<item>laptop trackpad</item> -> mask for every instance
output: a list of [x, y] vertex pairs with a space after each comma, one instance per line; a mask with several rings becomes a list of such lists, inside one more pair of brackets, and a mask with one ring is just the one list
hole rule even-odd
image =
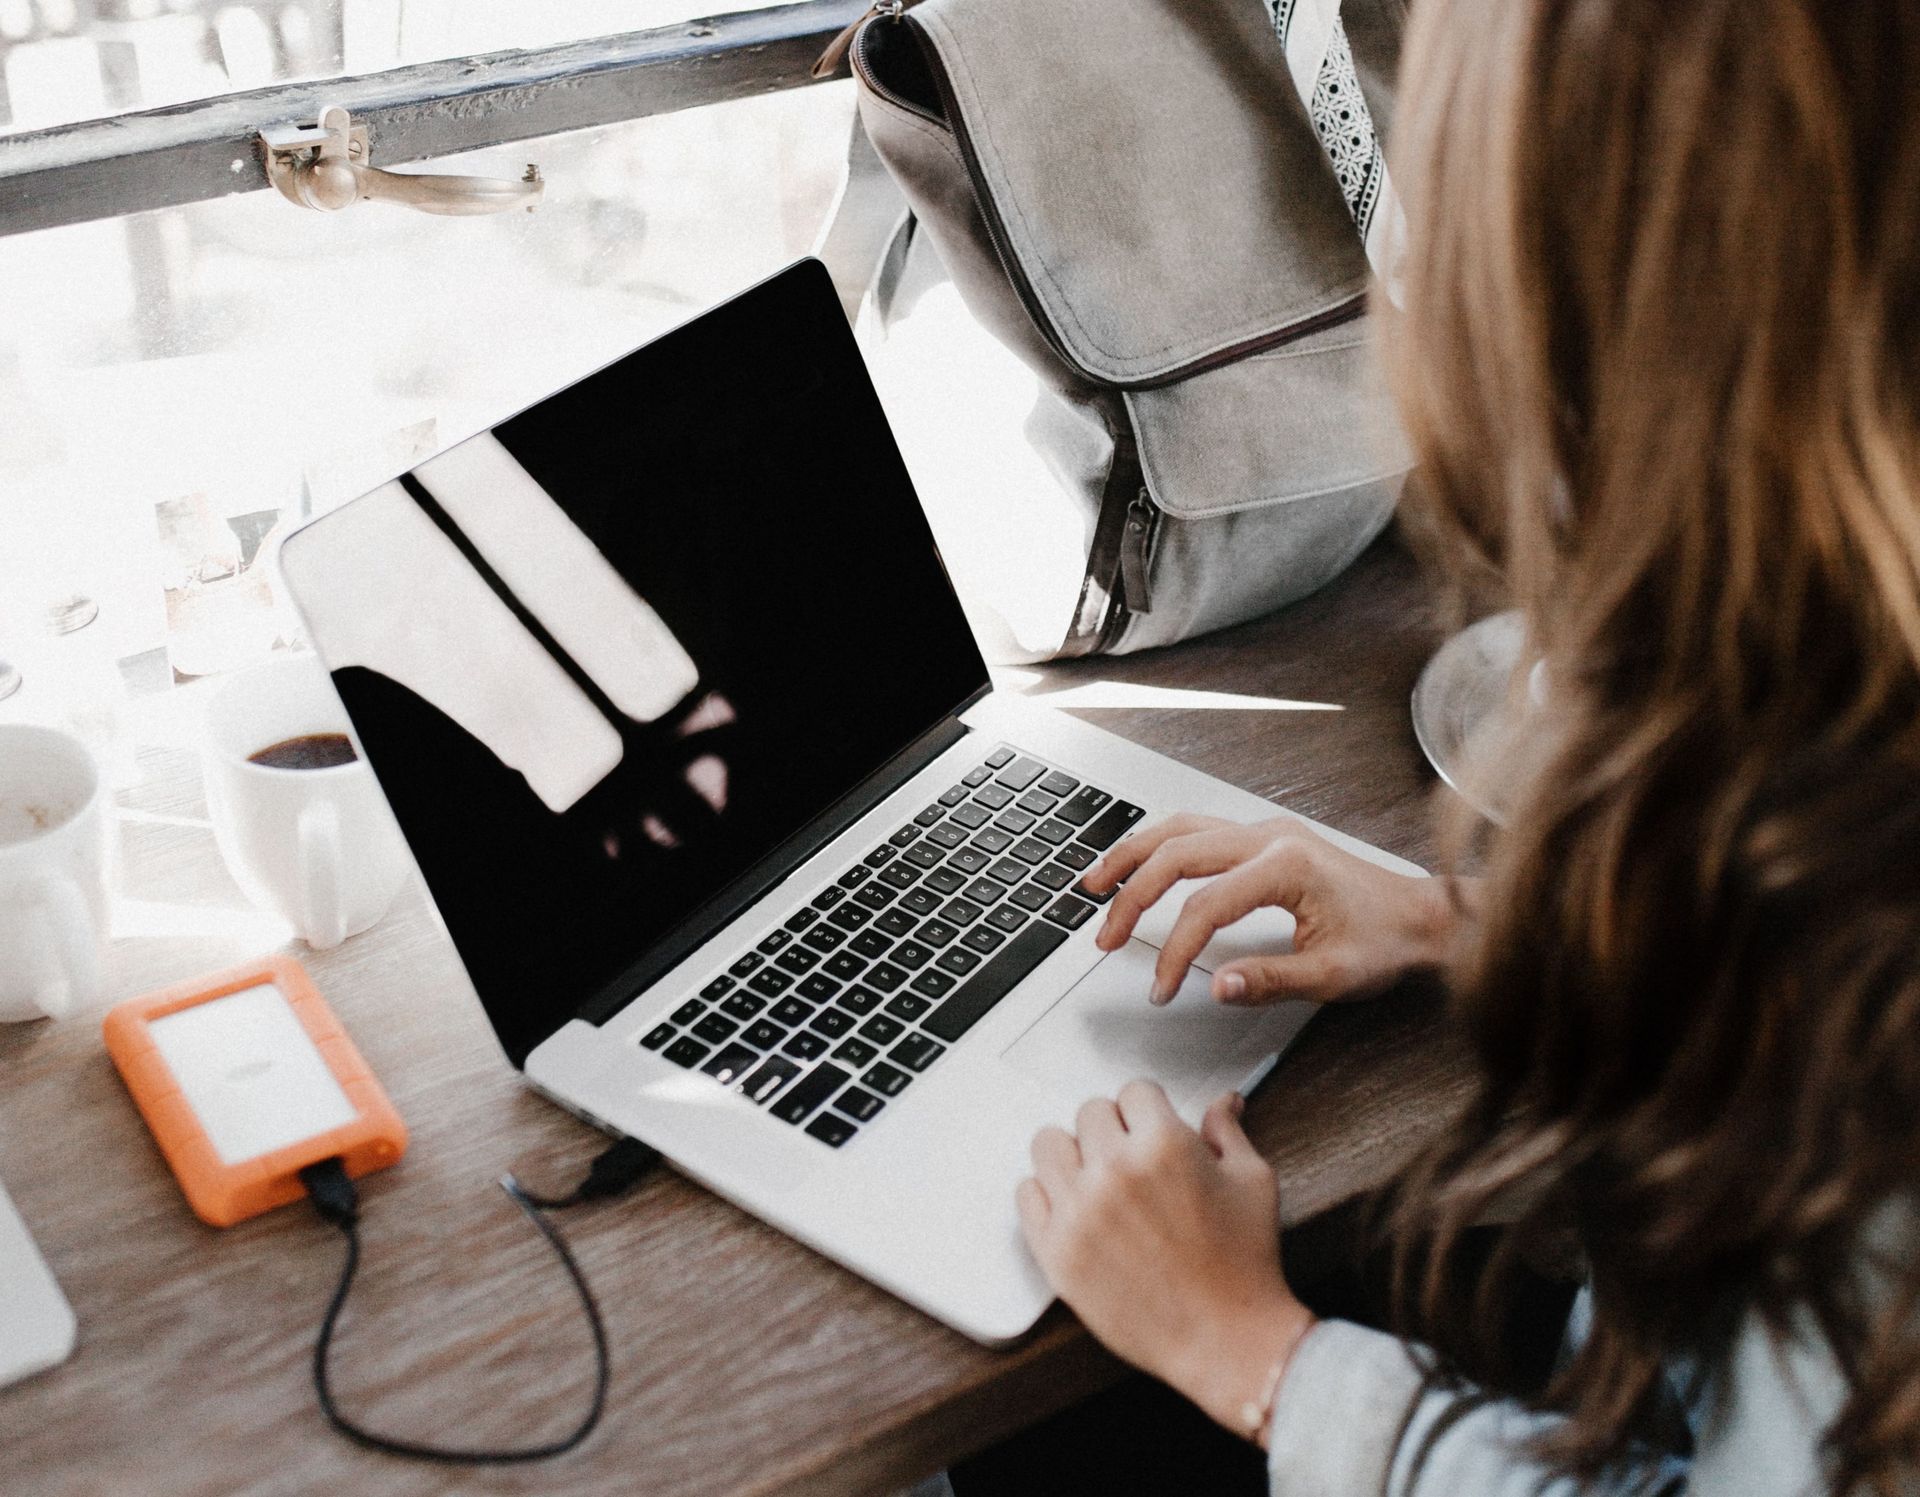
[[[1242, 1071], [1254, 1032], [1274, 1023], [1274, 1010], [1225, 1006], [1211, 999], [1209, 974], [1192, 968], [1173, 1000], [1162, 1008], [1148, 1002], [1158, 949], [1135, 938], [1096, 966], [1004, 1051], [1004, 1061], [1049, 1086], [1082, 1097], [1111, 1096], [1128, 1081], [1145, 1076], [1163, 1084], [1177, 1110], [1187, 1115], [1241, 1079], [1232, 1063], [1239, 1057]], [[1278, 1050], [1299, 1026], [1287, 1023], [1278, 1032], [1269, 1050]]]

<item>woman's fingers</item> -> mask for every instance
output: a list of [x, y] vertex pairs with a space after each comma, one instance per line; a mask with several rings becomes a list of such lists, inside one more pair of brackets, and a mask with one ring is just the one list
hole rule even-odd
[[1236, 1092], [1230, 1092], [1217, 1099], [1208, 1109], [1202, 1121], [1201, 1136], [1216, 1155], [1226, 1164], [1257, 1162], [1265, 1164], [1245, 1133], [1240, 1120], [1244, 1109], [1244, 1099]]
[[1113, 899], [1095, 942], [1103, 949], [1115, 950], [1128, 939], [1142, 914], [1182, 880], [1219, 875], [1254, 857], [1273, 835], [1264, 828], [1222, 824], [1164, 839], [1147, 858], [1138, 864]]
[[1293, 910], [1301, 902], [1309, 855], [1297, 842], [1277, 841], [1188, 898], [1157, 959], [1152, 1002], [1167, 1003], [1184, 979], [1185, 971], [1218, 931], [1259, 908], [1270, 905]]
[[1350, 994], [1354, 986], [1351, 962], [1331, 951], [1317, 951], [1267, 957], [1242, 959], [1219, 969], [1213, 974], [1212, 994], [1221, 1003], [1240, 1005], [1259, 1005], [1291, 998], [1323, 1003]]
[[1044, 1189], [1035, 1178], [1026, 1178], [1019, 1182], [1015, 1193], [1016, 1205], [1023, 1232], [1028, 1245], [1037, 1258], [1041, 1256], [1040, 1247], [1051, 1219], [1051, 1204]]
[[1138, 1078], [1122, 1087], [1116, 1099], [1117, 1113], [1124, 1121], [1128, 1134], [1149, 1138], [1167, 1128], [1181, 1125], [1163, 1088], [1155, 1082]]
[[1083, 1159], [1098, 1158], [1121, 1146], [1127, 1131], [1127, 1126], [1113, 1100], [1102, 1097], [1092, 1099], [1082, 1105], [1075, 1118], [1075, 1131]]
[[1084, 871], [1081, 881], [1091, 892], [1102, 892], [1128, 876], [1167, 840], [1216, 827], [1231, 825], [1216, 818], [1205, 817], [1190, 813], [1181, 813], [1164, 818], [1125, 837]]
[[1040, 1129], [1030, 1145], [1030, 1154], [1036, 1177], [1051, 1199], [1068, 1188], [1083, 1163], [1080, 1148], [1074, 1137], [1057, 1126]]

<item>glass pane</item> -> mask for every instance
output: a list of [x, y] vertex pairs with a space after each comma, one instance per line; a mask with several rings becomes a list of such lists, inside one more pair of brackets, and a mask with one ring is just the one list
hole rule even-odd
[[282, 82], [352, 76], [418, 62], [554, 44], [663, 26], [714, 13], [767, 8], [745, 0], [569, 0], [562, 5], [519, 0], [0, 0], [0, 133], [11, 133], [200, 99]]
[[[532, 158], [550, 184], [539, 210], [477, 218], [442, 218], [372, 203], [325, 215], [263, 191], [149, 214], [0, 238], [0, 569], [0, 650], [27, 678], [0, 716], [77, 714], [107, 734], [118, 699], [231, 669], [286, 646], [294, 631], [261, 563], [277, 531], [356, 494], [809, 252], [842, 176], [852, 109], [851, 85], [833, 83], [436, 162], [447, 170], [513, 176]], [[97, 602], [98, 620], [66, 635], [75, 597]]]

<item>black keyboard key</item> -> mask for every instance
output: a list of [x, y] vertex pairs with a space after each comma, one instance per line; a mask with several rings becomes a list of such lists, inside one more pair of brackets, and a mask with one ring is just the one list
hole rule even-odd
[[1074, 881], [1074, 874], [1071, 870], [1056, 863], [1050, 863], [1033, 871], [1033, 880], [1052, 890], [1063, 890]]
[[863, 863], [848, 868], [836, 881], [839, 886], [849, 891], [853, 891], [872, 876], [873, 870]]
[[826, 1008], [814, 1015], [807, 1027], [830, 1038], [838, 1038], [851, 1030], [855, 1022], [853, 1016], [838, 1008]]
[[801, 1074], [802, 1068], [791, 1060], [777, 1056], [770, 1056], [742, 1082], [739, 1090], [755, 1103], [764, 1104], [787, 1084]]
[[966, 799], [970, 788], [963, 783], [951, 787], [939, 796], [939, 803], [944, 807], [952, 807], [958, 805]]
[[988, 855], [976, 847], [962, 847], [950, 855], [945, 866], [961, 874], [970, 876], [979, 874], [985, 869], [989, 861]]
[[874, 880], [856, 892], [854, 897], [856, 901], [876, 911], [884, 908], [895, 899], [897, 891], [886, 885]]
[[690, 999], [679, 1007], [669, 1016], [672, 1023], [682, 1027], [689, 1025], [707, 1011], [705, 1005], [696, 999]]
[[954, 979], [944, 972], [930, 968], [923, 971], [913, 979], [912, 987], [929, 998], [936, 999], [943, 997], [955, 987]]
[[642, 1046], [650, 1050], [660, 1050], [675, 1032], [672, 1024], [663, 1022], [643, 1036], [640, 1042]]
[[910, 890], [902, 896], [899, 902], [900, 907], [917, 915], [928, 915], [938, 908], [941, 902], [940, 896], [932, 890], [924, 887]]
[[928, 807], [916, 815], [914, 819], [916, 825], [923, 828], [934, 825], [944, 818], [945, 808], [936, 804]]
[[1064, 894], [1045, 912], [1045, 918], [1068, 929], [1078, 929], [1094, 912], [1095, 906], [1070, 894]]
[[906, 941], [899, 945], [893, 952], [891, 960], [909, 970], [917, 970], [930, 962], [935, 954], [932, 949], [916, 941]]
[[1037, 818], [1015, 806], [1004, 811], [995, 820], [996, 826], [1017, 836], [1025, 833], [1036, 824]]
[[873, 1066], [861, 1079], [864, 1086], [887, 1097], [897, 1096], [911, 1081], [912, 1075], [886, 1063], [882, 1062]]
[[829, 1045], [825, 1037], [805, 1030], [793, 1033], [781, 1047], [783, 1052], [801, 1060], [812, 1060], [825, 1053]]
[[[984, 908], [998, 902], [1006, 894], [1006, 885], [991, 878], [980, 878], [969, 885], [965, 891], [965, 899], [981, 907], [976, 913], [984, 913]], [[960, 924], [971, 923], [967, 921], [955, 921]]]
[[903, 848], [917, 839], [918, 831], [917, 826], [909, 825], [898, 829], [889, 839], [889, 845], [897, 849]]
[[1034, 788], [1021, 796], [1017, 803], [1020, 808], [1037, 816], [1049, 816], [1058, 804], [1057, 798]]
[[871, 921], [873, 917], [873, 911], [859, 904], [848, 904], [834, 910], [828, 917], [828, 921], [850, 931], [856, 931]]
[[773, 1115], [788, 1123], [799, 1124], [816, 1110], [851, 1077], [849, 1073], [830, 1063], [822, 1063], [787, 1090], [771, 1109]]
[[1036, 838], [1029, 837], [1016, 844], [1012, 851], [1012, 857], [1030, 865], [1037, 865], [1046, 861], [1051, 853], [1051, 847]]
[[804, 1022], [813, 1010], [811, 1005], [795, 996], [790, 995], [773, 1006], [768, 1016], [773, 1022], [780, 1025], [791, 1026]]
[[881, 844], [866, 855], [863, 861], [869, 868], [878, 870], [894, 859], [897, 851], [892, 844]]
[[[982, 903], [976, 903], [973, 897], [951, 899], [940, 911], [939, 918], [943, 921], [958, 927], [969, 925], [979, 919], [985, 912]], [[995, 884], [993, 889], [994, 901], [1005, 891]], [[973, 896], [973, 887], [967, 893]]]
[[969, 772], [963, 778], [963, 784], [969, 787], [976, 787], [986, 782], [992, 776], [992, 766], [982, 765]]
[[[710, 1001], [718, 999], [735, 985], [733, 976], [722, 974], [714, 979], [700, 990], [700, 996]], [[750, 967], [737, 975], [744, 976], [753, 969]], [[753, 965], [760, 965], [757, 958]]]
[[767, 955], [775, 955], [792, 940], [792, 936], [786, 929], [775, 929], [758, 943], [757, 949]]
[[[884, 932], [886, 936], [896, 939], [907, 934], [917, 922], [906, 909], [896, 908], [883, 913], [875, 923], [875, 930], [863, 933], [855, 942], [855, 949], [860, 949], [858, 940], [880, 940], [879, 932]], [[876, 956], [881, 953], [873, 952]]]
[[1076, 794], [1062, 804], [1055, 813], [1063, 820], [1075, 826], [1083, 826], [1095, 816], [1111, 799], [1108, 793], [1090, 785], [1084, 787]]
[[775, 1048], [785, 1036], [787, 1030], [767, 1019], [760, 1019], [741, 1034], [742, 1040], [764, 1050]]
[[963, 888], [967, 880], [964, 875], [951, 868], [944, 867], [935, 870], [927, 875], [924, 881], [925, 887], [941, 895], [950, 895]]
[[1055, 925], [1042, 921], [1030, 923], [1001, 951], [990, 959], [924, 1021], [920, 1027], [935, 1037], [950, 1044], [960, 1038], [1050, 954], [1066, 941], [1066, 933]]
[[1034, 836], [1054, 846], [1059, 846], [1072, 838], [1074, 829], [1064, 822], [1050, 817], [1034, 829]]
[[937, 867], [943, 859], [944, 849], [929, 841], [923, 840], [917, 842], [905, 850], [903, 857], [910, 863], [922, 869], [929, 869]]
[[841, 989], [842, 984], [829, 978], [822, 973], [815, 973], [802, 981], [795, 990], [795, 996], [817, 1003], [825, 1002], [836, 996]]
[[1052, 892], [1039, 885], [1029, 882], [1014, 891], [1010, 896], [1011, 901], [1028, 911], [1036, 913], [1045, 908], [1052, 900]]
[[733, 1017], [744, 1022], [753, 1018], [766, 1006], [766, 1000], [743, 991], [734, 993], [722, 1002], [720, 1006], [721, 1010]]
[[822, 912], [828, 911], [845, 898], [846, 891], [836, 885], [830, 885], [818, 893], [810, 902], [813, 908]]
[[1064, 845], [1055, 852], [1055, 861], [1064, 864], [1077, 872], [1086, 869], [1097, 859], [1097, 855], [1089, 849], [1076, 844]]
[[886, 1008], [887, 1013], [901, 1020], [909, 1022], [917, 1019], [931, 1008], [931, 1002], [926, 998], [910, 992], [903, 992], [889, 1001]]
[[905, 1031], [905, 1026], [897, 1020], [883, 1013], [871, 1015], [860, 1027], [859, 1034], [875, 1043], [883, 1045], [890, 1043]]
[[929, 946], [940, 947], [957, 938], [959, 932], [957, 928], [941, 920], [935, 919], [923, 923], [916, 934], [916, 939]]
[[761, 1058], [758, 1052], [748, 1045], [735, 1042], [726, 1045], [701, 1067], [702, 1071], [714, 1077], [724, 1085], [738, 1080]]
[[861, 1122], [871, 1121], [884, 1107], [884, 1100], [856, 1085], [847, 1087], [833, 1102], [834, 1108]]
[[1037, 788], [1057, 797], [1070, 795], [1079, 786], [1080, 782], [1058, 770], [1049, 773], [1040, 780]]
[[1007, 764], [1014, 756], [1014, 750], [1004, 745], [1000, 745], [986, 758], [985, 763], [988, 768], [997, 770]]
[[1027, 866], [1024, 862], [1006, 857], [997, 860], [988, 871], [991, 877], [1004, 884], [1010, 885], [1019, 883], [1026, 877]]
[[919, 1034], [910, 1034], [893, 1047], [888, 1053], [888, 1059], [916, 1072], [923, 1071], [944, 1052], [944, 1047], [926, 1036]]
[[1081, 831], [1078, 841], [1097, 850], [1104, 851], [1140, 820], [1144, 813], [1142, 808], [1117, 799], [1095, 820]]
[[1022, 757], [1001, 769], [996, 776], [996, 783], [1015, 791], [1024, 791], [1045, 772], [1044, 767], [1035, 761]]
[[1006, 940], [1006, 936], [1000, 931], [986, 924], [982, 924], [967, 932], [963, 939], [963, 945], [985, 954], [990, 954], [999, 948]]
[[667, 1046], [662, 1053], [666, 1059], [682, 1067], [690, 1068], [701, 1062], [710, 1052], [709, 1047], [687, 1036], [683, 1036]]
[[796, 945], [781, 953], [776, 959], [776, 965], [797, 976], [801, 976], [811, 971], [821, 960], [820, 954], [805, 945]]
[[782, 922], [787, 931], [797, 934], [804, 931], [818, 919], [818, 912], [811, 908], [802, 908]]
[[823, 954], [832, 952], [840, 946], [846, 939], [845, 933], [830, 923], [822, 923], [814, 927], [801, 938], [804, 944]]
[[884, 961], [875, 965], [866, 975], [866, 982], [882, 993], [891, 993], [906, 981], [907, 973], [889, 961]]
[[807, 1124], [804, 1131], [810, 1136], [834, 1148], [840, 1147], [857, 1132], [857, 1125], [838, 1114], [829, 1112], [820, 1115]]
[[832, 1052], [832, 1057], [856, 1068], [863, 1067], [872, 1062], [880, 1052], [876, 1046], [856, 1036], [848, 1036]]
[[990, 855], [996, 855], [1005, 851], [1015, 840], [1012, 835], [998, 828], [990, 827], [980, 832], [974, 837], [972, 845]]
[[966, 839], [966, 829], [949, 822], [945, 822], [928, 830], [925, 839], [949, 851], [962, 845]]
[[920, 875], [916, 866], [905, 862], [896, 862], [881, 871], [880, 882], [896, 890], [910, 888]]
[[971, 802], [954, 808], [950, 814], [949, 821], [970, 830], [976, 830], [984, 826], [990, 819], [990, 812], [985, 808]]
[[1028, 916], [1026, 912], [1010, 903], [999, 906], [988, 915], [988, 924], [1010, 934], [1019, 931], [1027, 922]]
[[843, 982], [848, 981], [860, 975], [866, 968], [868, 962], [848, 951], [843, 951], [830, 958], [826, 964], [824, 971]]
[[964, 977], [980, 964], [981, 956], [960, 946], [955, 946], [942, 953], [936, 964], [940, 968], [956, 976]]
[[[854, 937], [850, 945], [850, 950], [865, 959], [871, 960], [885, 954], [891, 948], [892, 940], [878, 930], [867, 930]], [[829, 970], [833, 970], [830, 963]], [[884, 925], [884, 919], [880, 923]]]
[[976, 792], [974, 800], [994, 811], [998, 811], [1008, 806], [1015, 798], [1014, 793], [996, 785], [985, 785]]
[[856, 1015], [865, 1015], [880, 1003], [880, 995], [865, 986], [855, 985], [841, 993], [835, 1000], [836, 1005]]

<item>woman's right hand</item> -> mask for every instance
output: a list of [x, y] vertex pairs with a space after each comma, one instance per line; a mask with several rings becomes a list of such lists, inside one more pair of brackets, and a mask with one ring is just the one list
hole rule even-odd
[[1292, 951], [1232, 961], [1212, 973], [1212, 992], [1216, 1001], [1256, 1005], [1294, 997], [1319, 1002], [1370, 996], [1413, 971], [1437, 966], [1446, 958], [1460, 914], [1444, 880], [1397, 875], [1340, 849], [1291, 816], [1248, 825], [1194, 815], [1176, 815], [1143, 829], [1114, 846], [1082, 875], [1087, 890], [1098, 894], [1125, 880], [1109, 907], [1096, 944], [1111, 951], [1126, 943], [1141, 915], [1182, 879], [1213, 878], [1188, 899], [1157, 959], [1152, 1001], [1163, 1004], [1177, 991], [1189, 965], [1217, 931], [1265, 905], [1285, 908], [1296, 920]]

